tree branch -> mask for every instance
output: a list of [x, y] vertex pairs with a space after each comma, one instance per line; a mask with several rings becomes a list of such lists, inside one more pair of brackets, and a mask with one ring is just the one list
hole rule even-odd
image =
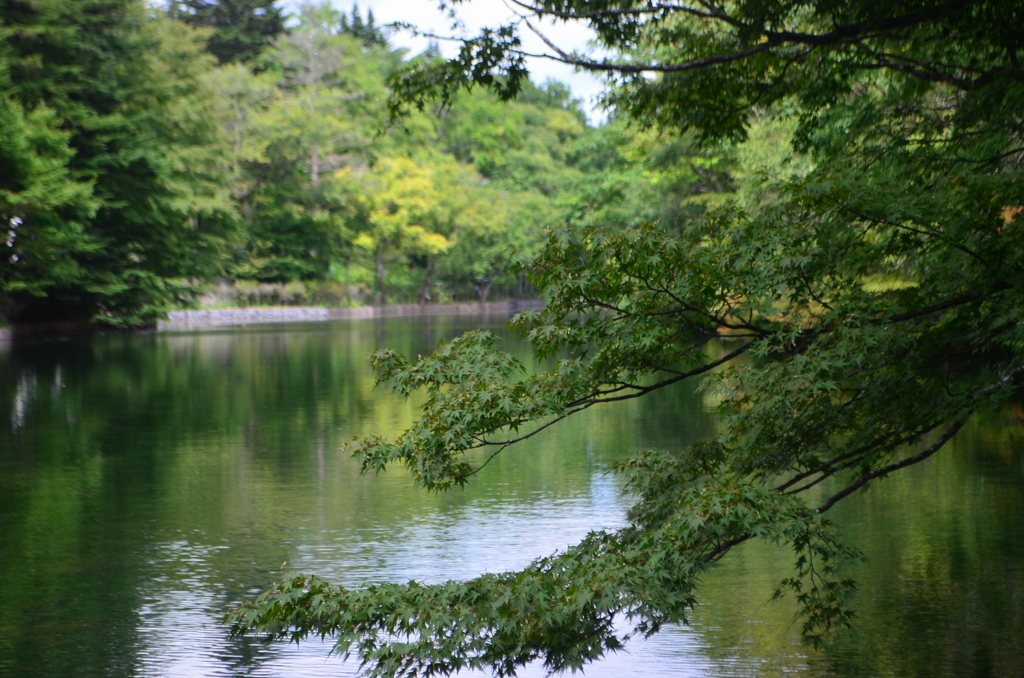
[[[550, 9], [517, 0], [508, 0], [514, 4], [541, 17], [552, 17], [566, 21], [599, 20], [620, 17], [637, 17], [678, 12], [702, 18], [720, 19], [729, 23], [737, 23], [735, 19], [719, 11], [710, 10], [704, 11], [684, 5], [659, 2], [653, 2], [644, 7], [620, 8], [612, 8], [581, 12], [573, 12]], [[707, 3], [702, 3], [707, 8]]]
[[685, 379], [704, 374], [734, 359], [748, 350], [749, 343], [733, 351], [719, 359], [685, 372], [681, 372], [670, 378], [646, 387], [637, 387], [636, 392], [625, 395], [612, 397], [596, 397], [592, 394], [567, 404], [566, 407], [573, 407], [626, 400], [642, 396], [654, 391], [679, 382]]
[[[510, 1], [539, 17], [549, 16], [564, 20], [593, 20], [618, 16], [638, 16], [662, 13], [679, 12], [705, 19], [716, 19], [734, 27], [757, 32], [765, 41], [741, 50], [692, 60], [677, 64], [617, 64], [580, 58], [566, 53], [529, 22], [525, 16], [521, 16], [528, 26], [555, 54], [530, 54], [517, 50], [510, 50], [518, 54], [550, 59], [592, 71], [632, 74], [647, 72], [675, 73], [696, 70], [744, 59], [785, 44], [799, 44], [814, 48], [860, 43], [869, 38], [935, 21], [973, 4], [975, 0], [964, 0], [948, 5], [940, 5], [918, 12], [876, 21], [867, 21], [841, 25], [826, 33], [817, 34], [793, 31], [773, 31], [739, 21], [711, 3], [700, 2], [706, 9], [702, 11], [693, 7], [664, 3], [657, 3], [641, 8], [604, 9], [578, 13], [551, 9], [517, 0]], [[967, 81], [948, 79], [954, 76], [939, 77], [942, 73], [917, 70], [904, 63], [890, 60], [867, 64], [858, 64], [858, 68], [887, 68], [909, 72], [917, 77], [929, 77], [961, 86]]]
[[1009, 283], [997, 282], [991, 289], [985, 292], [973, 293], [962, 295], [920, 309], [890, 316], [878, 322], [897, 323], [904, 322], [981, 300], [993, 294], [1013, 288]]
[[872, 480], [882, 477], [897, 470], [919, 463], [930, 457], [945, 445], [962, 427], [968, 419], [970, 415], [964, 415], [953, 423], [947, 431], [934, 443], [918, 454], [893, 464], [863, 474], [845, 488], [831, 497], [824, 503], [815, 509], [815, 512], [820, 514], [827, 511], [844, 498], [862, 487]]

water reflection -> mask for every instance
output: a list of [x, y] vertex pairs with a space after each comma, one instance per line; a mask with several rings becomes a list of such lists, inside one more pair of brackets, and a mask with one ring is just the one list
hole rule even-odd
[[[438, 496], [414, 491], [401, 469], [368, 478], [336, 448], [356, 434], [393, 432], [410, 423], [417, 405], [374, 390], [365, 357], [373, 347], [387, 344], [411, 355], [427, 352], [439, 339], [479, 325], [500, 326], [495, 318], [429, 318], [238, 328], [174, 334], [120, 335], [14, 345], [0, 355], [0, 675], [318, 676], [355, 675], [317, 642], [294, 646], [228, 639], [219, 617], [234, 604], [293, 572], [310, 572], [349, 586], [373, 581], [440, 580], [517, 567], [581, 538], [589, 529], [621, 525], [625, 504], [610, 465], [641, 448], [682, 446], [713, 431], [714, 422], [701, 398], [684, 388], [589, 412], [500, 457], [466, 489]], [[1024, 662], [1024, 454], [1020, 422], [1008, 416], [976, 421], [958, 437], [952, 451], [849, 502], [834, 519], [872, 558], [860, 572], [859, 632], [831, 655], [812, 655], [799, 645], [791, 602], [767, 603], [777, 581], [787, 574], [787, 555], [760, 544], [747, 544], [709, 576], [692, 628], [672, 629], [588, 669], [587, 676], [1019, 676]], [[507, 349], [528, 360], [520, 344], [508, 340]], [[536, 666], [522, 675], [543, 675]]]

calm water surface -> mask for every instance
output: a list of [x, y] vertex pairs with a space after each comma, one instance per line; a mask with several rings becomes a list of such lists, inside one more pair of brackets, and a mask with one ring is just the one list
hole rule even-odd
[[[219, 619], [231, 606], [291, 573], [315, 573], [335, 583], [450, 579], [518, 567], [572, 542], [591, 529], [621, 525], [626, 504], [611, 465], [645, 447], [680, 447], [716, 428], [709, 404], [685, 388], [589, 412], [494, 461], [468, 488], [437, 496], [413, 490], [401, 469], [367, 477], [337, 448], [357, 434], [397, 432], [412, 421], [416, 405], [374, 390], [366, 355], [380, 345], [417, 355], [468, 328], [501, 326], [505, 319], [465, 317], [344, 321], [46, 341], [0, 348], [0, 676], [352, 676], [357, 672], [317, 641], [299, 646], [229, 639]], [[871, 558], [859, 571], [858, 631], [831, 654], [814, 654], [800, 645], [791, 602], [768, 603], [776, 582], [787, 575], [787, 554], [756, 543], [743, 546], [707, 579], [692, 627], [669, 631], [586, 669], [591, 677], [646, 676], [1024, 676], [1024, 435], [1019, 406], [974, 422], [936, 459], [853, 498], [836, 511], [835, 521]], [[508, 338], [505, 347], [529, 362], [523, 346]], [[537, 666], [520, 675], [543, 676]]]

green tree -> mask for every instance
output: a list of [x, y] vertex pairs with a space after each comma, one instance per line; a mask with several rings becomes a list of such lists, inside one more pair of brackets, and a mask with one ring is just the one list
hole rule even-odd
[[[364, 224], [354, 242], [371, 255], [374, 273], [374, 305], [385, 304], [385, 285], [389, 264], [402, 258], [419, 255], [426, 258], [431, 269], [434, 257], [447, 251], [451, 244], [447, 237], [438, 232], [446, 220], [444, 199], [435, 180], [434, 168], [406, 158], [382, 158], [372, 170], [355, 174], [348, 167], [340, 173], [342, 182], [350, 186], [349, 193]], [[428, 271], [427, 291], [430, 284]]]
[[153, 321], [170, 302], [189, 293], [183, 279], [208, 275], [218, 270], [220, 253], [233, 228], [222, 188], [222, 136], [214, 121], [212, 92], [203, 81], [213, 64], [202, 53], [201, 36], [135, 0], [97, 0], [91, 3], [0, 3], [4, 26], [2, 57], [8, 83], [4, 96], [13, 103], [4, 113], [9, 125], [19, 126], [19, 114], [34, 128], [27, 140], [38, 162], [45, 158], [55, 190], [17, 208], [18, 232], [1, 273], [16, 320], [84, 319], [115, 324], [134, 324]]
[[283, 127], [294, 133], [303, 143], [309, 155], [309, 180], [313, 185], [319, 184], [323, 154], [348, 137], [365, 144], [359, 137], [362, 130], [353, 131], [350, 116], [338, 115], [344, 111], [343, 102], [364, 99], [366, 94], [358, 90], [347, 91], [339, 86], [343, 77], [351, 81], [349, 71], [356, 61], [359, 50], [355, 43], [338, 35], [341, 15], [327, 4], [304, 3], [300, 7], [300, 24], [279, 42], [273, 58], [278, 65], [285, 79], [285, 88], [292, 96], [282, 98], [283, 106], [281, 114], [289, 120]]
[[285, 20], [281, 9], [275, 5], [274, 0], [168, 0], [168, 10], [170, 17], [193, 26], [213, 29], [207, 41], [207, 50], [216, 57], [221, 64], [237, 62], [251, 62], [270, 46], [275, 38], [285, 31]]
[[342, 221], [343, 206], [337, 202], [339, 191], [334, 175], [341, 167], [366, 164], [375, 132], [383, 121], [384, 77], [394, 54], [385, 46], [367, 47], [353, 37], [340, 33], [342, 15], [326, 4], [303, 3], [298, 9], [299, 22], [266, 53], [267, 72], [254, 76], [236, 70], [231, 77], [218, 79], [222, 95], [232, 100], [232, 106], [223, 108], [223, 123], [235, 136], [237, 176], [235, 185], [247, 231], [246, 241], [231, 272], [235, 277], [275, 281], [327, 279], [332, 265], [348, 257], [351, 240]]
[[567, 164], [576, 172], [574, 189], [567, 201], [565, 220], [570, 227], [583, 228], [596, 223], [608, 228], [625, 228], [658, 221], [663, 229], [672, 230], [701, 215], [710, 207], [737, 196], [753, 182], [744, 180], [744, 168], [758, 166], [754, 158], [746, 162], [746, 143], [738, 148], [728, 144], [718, 144], [710, 148], [702, 148], [691, 135], [672, 136], [647, 130], [631, 129], [623, 120], [614, 120], [598, 128], [591, 129], [567, 147]]
[[97, 248], [97, 243], [84, 232], [83, 223], [95, 208], [91, 183], [71, 180], [67, 166], [73, 152], [68, 146], [68, 134], [62, 131], [52, 110], [42, 106], [27, 113], [17, 100], [0, 95], [0, 222], [5, 238], [0, 257], [0, 322], [11, 312], [8, 306], [16, 296], [43, 296], [50, 287], [72, 285], [84, 274], [76, 261], [65, 256], [66, 252], [84, 253]]
[[523, 288], [522, 279], [517, 280], [516, 262], [530, 259], [541, 247], [546, 229], [563, 220], [564, 205], [575, 201], [581, 189], [597, 179], [574, 167], [574, 147], [592, 131], [585, 125], [585, 116], [565, 86], [554, 81], [538, 86], [526, 81], [518, 101], [503, 104], [490, 93], [481, 91], [460, 94], [448, 107], [435, 108], [432, 120], [436, 130], [436, 145], [462, 162], [472, 164], [487, 182], [489, 213], [462, 229], [452, 248], [440, 263], [439, 276], [463, 289], [474, 287], [481, 301], [486, 301], [493, 284], [508, 292]]
[[475, 195], [467, 195], [471, 206], [462, 207], [457, 227], [453, 234], [453, 246], [439, 264], [438, 277], [463, 289], [474, 288], [479, 302], [487, 302], [494, 285], [503, 285], [506, 290], [513, 289], [520, 281], [516, 279], [520, 274], [519, 263], [530, 259], [542, 245], [544, 228], [557, 221], [557, 209], [552, 200], [536, 192], [510, 190], [505, 187], [488, 184]]
[[438, 137], [442, 147], [463, 162], [472, 162], [483, 176], [515, 190], [535, 191], [552, 197], [567, 189], [572, 172], [566, 166], [567, 147], [585, 132], [585, 120], [578, 108], [579, 102], [569, 98], [560, 83], [550, 83], [539, 87], [528, 81], [523, 84], [522, 99], [512, 103], [503, 103], [487, 92], [477, 91], [456, 97], [447, 109], [441, 109], [437, 114]]
[[205, 80], [216, 93], [217, 116], [227, 136], [228, 145], [227, 163], [228, 181], [234, 197], [238, 202], [243, 221], [248, 221], [252, 215], [251, 199], [256, 179], [247, 170], [254, 157], [259, 153], [259, 142], [256, 128], [261, 114], [275, 95], [276, 85], [271, 75], [265, 73], [255, 74], [243, 64], [229, 64], [212, 71]]

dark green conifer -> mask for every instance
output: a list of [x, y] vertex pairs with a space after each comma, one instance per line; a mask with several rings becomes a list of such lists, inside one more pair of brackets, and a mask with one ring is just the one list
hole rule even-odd
[[281, 9], [275, 6], [273, 0], [171, 0], [170, 10], [172, 17], [194, 26], [213, 27], [214, 33], [209, 40], [207, 48], [222, 63], [251, 61], [285, 29]]
[[179, 279], [210, 273], [217, 267], [221, 229], [228, 225], [217, 168], [220, 131], [209, 114], [210, 94], [199, 77], [212, 66], [190, 29], [150, 13], [141, 0], [94, 0], [70, 3], [62, 0], [39, 0], [32, 3], [0, 1], [0, 18], [7, 34], [0, 57], [0, 73], [6, 72], [0, 111], [0, 130], [12, 133], [0, 154], [14, 171], [0, 176], [0, 211], [8, 225], [17, 225], [0, 265], [0, 290], [12, 320], [86, 320], [116, 324], [137, 324], [151, 321], [174, 299]]
[[353, 4], [351, 18], [343, 13], [341, 17], [339, 33], [349, 35], [361, 41], [365, 47], [387, 46], [387, 39], [385, 33], [375, 26], [375, 19], [372, 9], [368, 10], [367, 18], [364, 22], [357, 4]]

